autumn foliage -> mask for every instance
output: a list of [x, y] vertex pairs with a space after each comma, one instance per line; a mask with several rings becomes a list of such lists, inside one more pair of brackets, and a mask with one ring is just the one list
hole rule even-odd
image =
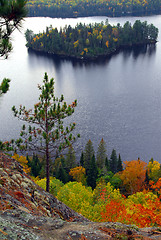
[[[122, 181], [122, 185], [119, 190], [103, 179], [98, 180], [96, 187], [93, 191], [91, 187], [87, 187], [85, 176], [85, 167], [79, 166], [70, 169], [70, 174], [75, 181], [64, 184], [59, 180], [55, 178], [51, 178], [50, 192], [60, 200], [70, 207], [90, 220], [98, 222], [120, 222], [126, 224], [133, 224], [139, 227], [153, 227], [157, 226], [161, 227], [161, 186], [160, 167], [154, 167], [155, 171], [151, 171], [151, 177], [148, 184], [148, 189], [147, 187], [147, 183], [145, 184], [147, 170], [152, 166], [139, 159], [126, 162], [124, 162], [124, 170], [118, 173]], [[14, 158], [22, 164], [25, 171], [27, 169], [26, 162], [26, 158], [15, 154]], [[40, 179], [36, 178], [36, 183], [45, 189], [45, 185], [46, 179]], [[14, 192], [16, 200], [17, 199], [25, 200], [21, 192]], [[154, 166], [159, 166], [155, 161]], [[123, 188], [125, 195], [122, 194]]]
[[125, 186], [127, 194], [133, 194], [144, 189], [145, 182], [146, 166], [147, 164], [139, 159], [138, 160], [126, 161], [124, 162], [125, 166], [125, 170], [121, 173], [120, 177], [123, 182], [124, 187]]

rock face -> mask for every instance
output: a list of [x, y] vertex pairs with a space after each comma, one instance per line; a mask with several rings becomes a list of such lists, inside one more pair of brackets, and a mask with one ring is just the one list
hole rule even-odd
[[59, 201], [52, 195], [46, 192], [34, 183], [32, 179], [24, 172], [21, 166], [18, 162], [2, 153], [0, 153], [0, 239], [18, 240], [22, 239], [27, 240], [64, 240], [68, 239], [72, 240], [85, 239], [101, 240], [106, 239], [161, 239], [161, 229], [153, 228], [142, 229], [117, 223], [93, 223], [79, 214], [75, 212], [64, 204]]

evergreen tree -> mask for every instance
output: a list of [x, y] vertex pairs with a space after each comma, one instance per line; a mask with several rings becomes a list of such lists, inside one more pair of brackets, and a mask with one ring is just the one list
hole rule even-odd
[[68, 177], [66, 172], [63, 167], [61, 161], [60, 164], [56, 172], [56, 176], [54, 176], [65, 184], [66, 182], [67, 184], [68, 178]]
[[123, 171], [123, 167], [121, 157], [119, 153], [119, 155], [117, 165], [117, 172]]
[[113, 173], [116, 173], [117, 171], [117, 167], [118, 163], [116, 162], [118, 162], [117, 158], [116, 151], [117, 150], [113, 149], [111, 154], [110, 161], [110, 168]]
[[1, 0], [0, 3], [0, 47], [0, 57], [8, 57], [8, 53], [12, 50], [12, 45], [10, 41], [10, 37], [14, 30], [20, 28], [23, 18], [26, 17], [27, 13], [26, 8], [25, 6], [27, 1], [25, 0]]
[[[12, 45], [10, 39], [10, 37], [13, 32], [16, 28], [19, 29], [22, 21], [24, 17], [26, 17], [27, 14], [25, 6], [26, 2], [26, 0], [0, 0], [0, 57], [4, 57], [7, 58], [12, 49]], [[10, 79], [6, 78], [4, 78], [0, 84], [0, 95], [7, 92], [9, 88], [9, 85]]]
[[86, 170], [86, 175], [88, 175], [88, 170], [89, 172], [91, 160], [94, 154], [94, 150], [93, 145], [91, 140], [89, 140], [86, 145], [85, 147], [84, 154], [84, 166]]
[[110, 160], [109, 162], [108, 157], [106, 157], [105, 162], [105, 164], [107, 171], [110, 171]]
[[31, 163], [31, 174], [35, 177], [39, 176], [40, 174], [40, 170], [41, 172], [42, 165], [37, 155], [38, 154], [33, 154], [33, 156], [30, 165]]
[[97, 162], [97, 167], [103, 170], [104, 168], [105, 170], [105, 162], [107, 157], [106, 150], [105, 141], [104, 143], [103, 137], [98, 147], [97, 154], [97, 159], [96, 164]]
[[13, 147], [17, 147], [21, 150], [26, 151], [37, 151], [41, 153], [45, 156], [46, 165], [46, 191], [50, 192], [49, 191], [50, 175], [50, 165], [51, 157], [55, 157], [58, 151], [60, 152], [65, 148], [70, 146], [72, 142], [76, 139], [71, 133], [75, 127], [75, 123], [71, 124], [65, 128], [63, 124], [63, 119], [73, 114], [75, 108], [77, 104], [76, 99], [72, 104], [67, 106], [66, 102], [64, 102], [63, 94], [59, 99], [55, 97], [54, 92], [54, 80], [53, 78], [49, 80], [46, 72], [45, 74], [42, 86], [38, 86], [39, 90], [41, 91], [38, 103], [34, 105], [34, 111], [28, 110], [24, 107], [20, 106], [19, 110], [17, 110], [14, 105], [12, 109], [16, 118], [27, 122], [30, 124], [34, 124], [32, 128], [29, 124], [28, 131], [25, 125], [23, 125], [22, 130], [20, 134], [21, 138], [14, 142], [12, 140]]
[[84, 152], [82, 151], [80, 159], [80, 166], [82, 166], [83, 168], [84, 164]]
[[66, 168], [67, 173], [69, 173], [70, 169], [76, 167], [77, 163], [76, 164], [76, 159], [75, 152], [72, 146], [73, 145], [69, 146], [68, 151], [66, 155], [64, 166], [65, 170]]
[[96, 186], [96, 182], [98, 175], [97, 165], [95, 159], [95, 155], [93, 154], [92, 158], [91, 158], [88, 172], [87, 179], [87, 185], [92, 187], [93, 190]]

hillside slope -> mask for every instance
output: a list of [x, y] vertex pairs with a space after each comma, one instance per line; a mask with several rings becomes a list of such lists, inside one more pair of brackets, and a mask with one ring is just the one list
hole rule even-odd
[[31, 240], [59, 240], [74, 239], [72, 240], [83, 239], [146, 239], [161, 239], [161, 230], [152, 228], [140, 229], [118, 223], [93, 223], [71, 209], [59, 201], [53, 196], [37, 186], [27, 174], [23, 172], [21, 165], [13, 159], [7, 156], [4, 153], [0, 153], [0, 239], [7, 239], [16, 240], [20, 239]]

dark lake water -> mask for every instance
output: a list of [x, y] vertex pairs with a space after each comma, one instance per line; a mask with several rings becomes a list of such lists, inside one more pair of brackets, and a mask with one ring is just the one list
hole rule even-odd
[[[43, 31], [48, 26], [58, 27], [68, 25], [75, 26], [78, 22], [88, 23], [105, 21], [107, 17], [87, 17], [89, 18], [67, 19], [35, 18], [30, 18], [26, 19], [23, 25], [22, 33], [16, 32], [12, 35], [14, 49], [8, 60], [0, 60], [0, 73], [1, 79], [5, 77], [11, 78], [11, 82], [10, 89], [8, 93], [0, 97], [0, 139], [5, 140], [18, 137], [20, 129], [23, 123], [14, 118], [10, 108], [13, 106], [25, 105], [31, 108], [36, 103], [39, 95], [37, 84], [41, 84], [45, 72], [47, 72], [50, 78], [54, 76], [55, 82], [55, 91], [57, 96], [64, 94], [65, 99], [69, 104], [73, 99], [78, 99], [78, 106], [75, 112], [68, 122], [75, 121], [77, 124], [76, 132], [80, 133], [81, 137], [75, 145], [76, 152], [81, 152], [88, 140], [91, 139], [96, 150], [99, 143], [102, 138], [106, 141], [108, 157], [110, 155], [113, 148], [121, 154], [122, 160], [133, 160], [139, 157], [147, 163], [152, 157], [161, 163], [161, 42], [161, 35], [159, 34], [157, 45], [152, 47], [122, 51], [115, 55], [101, 61], [83, 63], [83, 62], [60, 59], [48, 56], [29, 52], [25, 46], [24, 31], [28, 28], [36, 32]], [[132, 24], [137, 19], [151, 23], [158, 27], [161, 33], [161, 15], [156, 16], [138, 17], [108, 18], [110, 24], [124, 23], [129, 20]]]

